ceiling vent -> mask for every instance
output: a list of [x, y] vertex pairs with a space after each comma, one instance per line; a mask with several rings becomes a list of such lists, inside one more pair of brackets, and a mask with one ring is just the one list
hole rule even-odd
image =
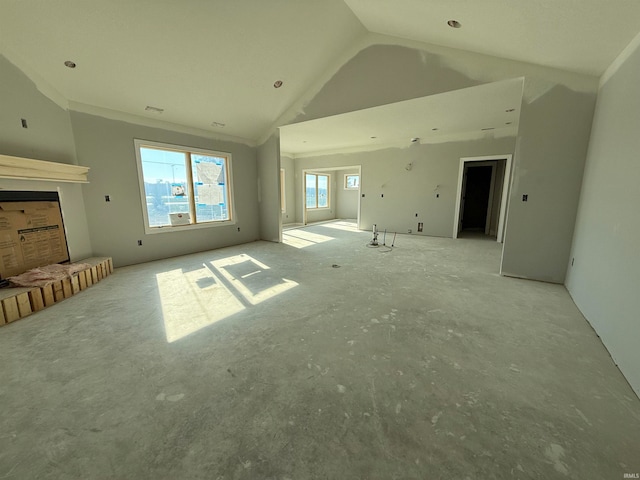
[[144, 110], [153, 113], [160, 114], [164, 112], [164, 109], [156, 107], [150, 106], [146, 106]]

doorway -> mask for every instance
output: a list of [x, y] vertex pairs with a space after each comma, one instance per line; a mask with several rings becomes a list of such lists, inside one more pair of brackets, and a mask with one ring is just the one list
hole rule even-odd
[[490, 165], [465, 165], [461, 206], [461, 226], [460, 231], [481, 232], [488, 236], [491, 224], [492, 202], [492, 196], [495, 179], [496, 161], [492, 161]]
[[477, 234], [494, 238], [499, 242], [503, 242], [507, 206], [508, 190], [511, 174], [511, 155], [461, 158], [456, 203], [453, 238], [457, 238], [462, 231], [473, 232]]
[[[359, 228], [360, 221], [360, 200], [361, 168], [360, 164], [350, 166], [308, 168], [302, 169], [302, 176], [301, 189], [296, 191], [296, 201], [300, 206], [302, 214], [302, 225], [338, 219], [349, 220], [354, 220]], [[320, 202], [323, 193], [327, 197], [325, 201]], [[319, 178], [323, 181], [323, 185], [319, 185]], [[327, 183], [328, 188], [321, 188]]]

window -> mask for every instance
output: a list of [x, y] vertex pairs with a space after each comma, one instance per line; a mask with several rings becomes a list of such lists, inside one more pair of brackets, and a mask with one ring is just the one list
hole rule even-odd
[[281, 213], [285, 213], [286, 209], [285, 192], [285, 169], [281, 167], [280, 172], [280, 193]]
[[155, 233], [172, 230], [165, 227], [180, 227], [175, 230], [187, 228], [210, 226], [233, 223], [233, 215], [231, 189], [231, 157], [229, 153], [216, 152], [185, 147], [135, 140], [136, 154], [138, 165], [146, 233]]
[[344, 179], [345, 179], [344, 184], [344, 189], [349, 190], [357, 190], [359, 187], [359, 175], [355, 174], [345, 174]]
[[305, 177], [306, 193], [306, 206], [308, 209], [323, 208], [329, 208], [329, 175], [315, 174], [311, 174], [307, 173]]

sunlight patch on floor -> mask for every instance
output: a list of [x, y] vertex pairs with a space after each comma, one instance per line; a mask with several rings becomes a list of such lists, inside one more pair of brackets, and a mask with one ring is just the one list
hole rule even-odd
[[338, 222], [333, 222], [320, 225], [318, 226], [324, 227], [347, 231], [352, 232], [358, 232], [362, 231], [357, 228], [357, 224], [354, 220], [353, 222], [349, 221], [336, 221]]
[[291, 229], [293, 230], [288, 230], [282, 234], [284, 244], [300, 249], [317, 244], [326, 242], [335, 239], [332, 237], [315, 233], [300, 229]]
[[185, 272], [182, 268], [156, 274], [156, 279], [162, 306], [166, 338], [171, 343], [223, 319], [242, 311], [246, 308], [227, 287], [208, 269], [204, 266], [199, 269]]
[[256, 305], [297, 286], [297, 282], [273, 275], [269, 266], [248, 255], [243, 254], [210, 262], [213, 267], [246, 301], [252, 305]]

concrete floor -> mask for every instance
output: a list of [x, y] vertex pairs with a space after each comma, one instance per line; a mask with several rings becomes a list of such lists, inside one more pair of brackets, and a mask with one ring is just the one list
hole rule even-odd
[[640, 403], [562, 286], [499, 277], [501, 245], [488, 240], [398, 236], [395, 250], [366, 248], [370, 235], [339, 223], [285, 231], [286, 245], [261, 242], [119, 269], [99, 284], [55, 306], [0, 329], [0, 479], [464, 479], [622, 479], [625, 473], [640, 473]]

